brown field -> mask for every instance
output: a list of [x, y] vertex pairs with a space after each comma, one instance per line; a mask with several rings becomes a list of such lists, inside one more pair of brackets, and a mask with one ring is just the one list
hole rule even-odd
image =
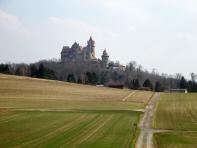
[[[95, 109], [99, 109], [127, 110], [134, 109], [143, 108], [148, 101], [153, 92], [143, 92], [139, 91], [133, 95], [129, 96], [133, 91], [125, 89], [116, 89], [103, 87], [99, 87], [86, 85], [73, 84], [64, 82], [46, 80], [34, 79], [26, 77], [12, 76], [4, 75], [0, 74], [0, 108], [35, 109], [33, 108], [40, 109], [64, 109], [68, 110], [72, 109], [81, 110], [87, 109], [88, 110]], [[128, 96], [130, 97], [125, 101], [121, 101]]]

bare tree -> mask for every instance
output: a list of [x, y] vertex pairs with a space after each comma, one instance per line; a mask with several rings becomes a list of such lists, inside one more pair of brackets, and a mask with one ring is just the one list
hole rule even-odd
[[194, 82], [195, 82], [197, 78], [197, 74], [193, 73], [190, 74], [191, 78], [191, 81]]

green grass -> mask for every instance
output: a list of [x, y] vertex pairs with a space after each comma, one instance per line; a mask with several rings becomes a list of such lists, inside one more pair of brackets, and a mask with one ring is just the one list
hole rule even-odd
[[161, 148], [193, 148], [197, 147], [197, 132], [187, 132], [189, 133], [183, 132], [171, 132], [167, 133], [158, 133], [154, 134], [154, 138], [156, 147]]
[[179, 93], [163, 93], [162, 95], [161, 93], [161, 98], [157, 106], [157, 110], [155, 116], [154, 123], [154, 127], [156, 128], [163, 129], [182, 130], [197, 130], [197, 94], [193, 94], [191, 93], [187, 94]]
[[154, 123], [153, 124], [154, 128], [163, 129], [167, 129], [172, 130], [171, 132], [163, 133], [158, 133], [154, 134], [154, 136], [155, 144], [160, 148], [186, 148], [184, 147], [190, 148], [197, 147], [197, 98], [197, 94], [191, 93], [187, 94], [179, 93], [163, 93], [161, 94], [161, 98], [159, 101], [155, 115]]
[[83, 148], [90, 147], [129, 147], [136, 131], [132, 130], [135, 128], [133, 125], [138, 122], [140, 113], [134, 112], [125, 111], [119, 112], [108, 111], [80, 112], [58, 112], [22, 111], [11, 111], [5, 110], [0, 113], [0, 147], [12, 147], [16, 146], [25, 147], [79, 147]]

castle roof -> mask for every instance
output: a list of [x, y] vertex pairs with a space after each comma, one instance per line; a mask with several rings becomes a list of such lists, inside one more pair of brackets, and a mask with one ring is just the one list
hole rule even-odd
[[80, 45], [76, 42], [73, 42], [75, 43], [71, 46], [74, 47], [78, 47]]
[[71, 49], [70, 48], [69, 46], [68, 46], [63, 46], [62, 51], [63, 52]]
[[93, 40], [91, 35], [89, 41], [93, 41]]
[[106, 50], [106, 49], [103, 51], [103, 55], [101, 56], [109, 56]]
[[92, 39], [91, 35], [89, 41], [88, 39], [88, 44], [95, 44], [95, 41]]

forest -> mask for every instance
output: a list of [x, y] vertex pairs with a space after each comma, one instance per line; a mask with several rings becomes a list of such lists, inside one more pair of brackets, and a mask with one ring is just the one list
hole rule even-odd
[[190, 92], [197, 92], [197, 84], [196, 82], [197, 76], [195, 73], [191, 73], [190, 76], [191, 77], [188, 81], [182, 74], [178, 73], [174, 74], [176, 75], [162, 74], [158, 73], [154, 68], [151, 72], [145, 69], [134, 61], [129, 62], [125, 67], [125, 69], [113, 69], [113, 65], [119, 64], [119, 62], [110, 61], [109, 66], [106, 68], [101, 67], [99, 64], [93, 64], [87, 61], [85, 62], [80, 62], [74, 61], [76, 62], [62, 63], [60, 60], [54, 59], [52, 60], [41, 60], [41, 61], [29, 64], [22, 63], [20, 64], [0, 64], [0, 73], [16, 75], [23, 76], [27, 76], [37, 78], [50, 79], [54, 80], [65, 81], [73, 83], [87, 84], [92, 85], [117, 86], [121, 86], [125, 88], [140, 90], [150, 90], [158, 92], [167, 91], [171, 89], [186, 89]]

